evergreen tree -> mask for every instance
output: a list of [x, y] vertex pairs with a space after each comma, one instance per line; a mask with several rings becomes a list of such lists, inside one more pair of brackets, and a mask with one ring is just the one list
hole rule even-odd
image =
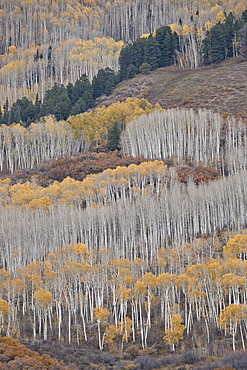
[[108, 130], [108, 139], [107, 150], [109, 151], [120, 150], [120, 139], [121, 131], [118, 122], [115, 122], [112, 127]]
[[139, 71], [140, 73], [144, 73], [145, 74], [150, 73], [151, 69], [151, 65], [149, 63], [145, 63], [145, 62], [140, 66]]
[[72, 83], [70, 82], [69, 82], [66, 88], [67, 90], [68, 97], [69, 97], [72, 103], [73, 97], [72, 98], [73, 93], [73, 89], [74, 87]]
[[156, 38], [152, 37], [151, 37], [147, 39], [144, 50], [144, 55], [143, 59], [144, 63], [148, 63], [151, 67], [152, 70], [156, 69], [159, 65], [159, 62], [161, 55], [158, 43]]
[[107, 67], [107, 68], [99, 70], [96, 76], [94, 76], [92, 83], [93, 94], [93, 98], [95, 99], [101, 95], [103, 94], [110, 95], [112, 91], [116, 84], [116, 79], [115, 72], [111, 69]]
[[238, 46], [241, 36], [241, 31], [240, 31], [245, 23], [245, 18], [247, 21], [247, 11], [244, 11], [241, 18], [236, 20], [231, 11], [226, 18], [224, 23], [219, 23], [214, 26], [208, 31], [207, 31], [205, 39], [203, 41], [203, 61], [204, 65], [212, 63], [219, 62], [223, 60], [227, 57], [233, 57], [238, 55], [239, 48]]
[[119, 62], [119, 68], [120, 66], [119, 75], [119, 79], [120, 81], [126, 78], [131, 78], [136, 74], [139, 72], [139, 68], [142, 64], [144, 60], [145, 47], [146, 43], [146, 39], [144, 38], [139, 38], [131, 44], [128, 44], [123, 47], [120, 53]]
[[132, 46], [133, 60], [133, 65], [139, 70], [140, 67], [144, 61], [145, 48], [147, 43], [147, 39], [145, 38], [140, 38], [133, 42]]
[[159, 65], [159, 67], [167, 66], [172, 64], [175, 51], [178, 47], [178, 40], [177, 35], [172, 33], [171, 28], [168, 26], [163, 26], [156, 31], [156, 34], [155, 38], [158, 44], [160, 52]]
[[12, 105], [11, 112], [11, 123], [15, 122], [16, 123], [22, 123], [23, 126], [26, 126], [33, 122], [37, 119], [37, 115], [35, 109], [35, 107], [32, 102], [25, 97], [21, 98], [23, 99], [19, 99]]
[[44, 98], [44, 101], [41, 107], [41, 116], [46, 116], [51, 114], [55, 115], [56, 119], [59, 120], [67, 119], [69, 117], [71, 109], [71, 101], [68, 96], [67, 90], [63, 85], [59, 86], [60, 85], [56, 84], [51, 88], [53, 89], [47, 90], [47, 91]]
[[78, 99], [74, 105], [71, 110], [70, 115], [75, 115], [85, 112], [87, 108], [86, 104], [83, 98], [84, 97], [82, 97]]
[[226, 28], [224, 24], [217, 23], [219, 24], [214, 25], [208, 33], [207, 31], [206, 37], [203, 41], [203, 56], [204, 64], [216, 63], [221, 61], [225, 59], [227, 55], [226, 32]]
[[75, 104], [77, 100], [81, 98], [85, 92], [89, 92], [92, 96], [92, 86], [88, 78], [84, 73], [80, 78], [76, 81], [74, 87], [72, 84], [68, 84], [67, 89], [67, 93], [72, 105], [74, 105]]
[[55, 105], [54, 108], [53, 112], [50, 113], [54, 114], [57, 120], [65, 120], [70, 116], [71, 108], [71, 102], [69, 98], [67, 97], [66, 96], [65, 92], [64, 92], [60, 100], [57, 100]]
[[137, 73], [138, 75], [139, 71], [137, 67], [135, 65], [131, 64], [127, 67], [126, 72], [126, 78], [133, 78]]
[[132, 44], [127, 44], [125, 45], [124, 45], [120, 53], [119, 60], [119, 80], [121, 81], [128, 77], [127, 76], [127, 69], [130, 65], [134, 65], [133, 52]]
[[225, 59], [226, 57], [227, 52], [226, 43], [226, 39], [225, 28], [223, 24], [216, 24], [211, 30], [211, 57], [212, 63], [219, 62]]
[[203, 41], [202, 48], [203, 64], [205, 65], [209, 65], [211, 63], [210, 46], [211, 48], [210, 35], [210, 31], [206, 31], [205, 39]]
[[[85, 91], [83, 95], [82, 94], [82, 98], [84, 101], [86, 106], [86, 110], [91, 107], [92, 107], [94, 100], [92, 94], [92, 92], [90, 91]], [[79, 99], [80, 101], [80, 98]]]

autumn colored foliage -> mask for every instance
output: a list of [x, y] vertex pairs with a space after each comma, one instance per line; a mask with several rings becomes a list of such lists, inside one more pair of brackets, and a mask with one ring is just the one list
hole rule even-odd
[[[0, 181], [1, 203], [4, 206], [11, 206], [30, 207], [35, 209], [40, 207], [48, 210], [53, 203], [55, 205], [60, 203], [75, 204], [86, 203], [84, 204], [100, 203], [104, 204], [115, 199], [123, 199], [134, 196], [134, 194], [149, 192], [159, 193], [162, 188], [169, 186], [176, 171], [178, 176], [178, 181], [185, 183], [192, 179], [197, 183], [214, 179], [219, 177], [219, 171], [208, 168], [198, 167], [194, 168], [184, 167], [176, 169], [172, 168], [169, 170], [163, 161], [149, 161], [139, 158], [126, 157], [122, 160], [115, 152], [110, 155], [104, 153], [100, 154], [95, 154], [80, 156], [76, 162], [76, 158], [72, 158], [55, 161], [55, 164], [51, 163], [44, 175], [42, 173], [33, 171], [29, 175], [29, 182], [19, 183], [11, 185], [11, 179], [7, 178]], [[63, 180], [60, 182], [56, 181], [50, 182], [53, 177]], [[121, 164], [132, 162], [129, 166], [115, 166]], [[66, 176], [71, 171], [73, 178]], [[16, 180], [18, 173], [11, 178]], [[82, 181], [76, 180], [77, 177], [82, 178]], [[44, 170], [44, 164], [39, 167]], [[67, 163], [71, 165], [66, 169]], [[85, 169], [81, 166], [85, 163]], [[25, 180], [24, 175], [20, 179]], [[117, 162], [112, 162], [112, 158]], [[83, 159], [82, 164], [79, 159]], [[86, 176], [87, 172], [91, 174]], [[91, 158], [91, 162], [87, 159]], [[40, 182], [43, 186], [39, 186]]]
[[[2, 172], [1, 179], [8, 178], [11, 180], [11, 184], [22, 183], [27, 181], [32, 182], [45, 187], [49, 185], [54, 181], [62, 182], [67, 177], [69, 177], [82, 182], [88, 175], [102, 172], [108, 169], [113, 169], [119, 167], [126, 167], [133, 163], [137, 165], [150, 160], [140, 157], [122, 156], [121, 152], [113, 151], [108, 153], [104, 152], [96, 153], [98, 152], [79, 153], [74, 156], [70, 157], [63, 156], [63, 158], [55, 160], [50, 160], [42, 161], [32, 169], [22, 170], [17, 170], [12, 173], [8, 173]], [[197, 184], [204, 181], [209, 181], [217, 178], [221, 175], [218, 170], [207, 167], [199, 166], [179, 166], [175, 167], [174, 162], [171, 158], [171, 160], [163, 160], [164, 164], [168, 166], [168, 167], [174, 166], [176, 171], [178, 176], [179, 181], [186, 183], [191, 179]]]
[[[225, 248], [219, 239], [197, 238], [193, 242], [170, 249], [161, 248], [155, 255], [152, 262], [138, 258], [131, 260], [124, 258], [117, 259], [110, 250], [103, 250], [90, 252], [85, 244], [78, 243], [61, 248], [47, 255], [44, 261], [33, 262], [10, 273], [4, 269], [0, 269], [1, 285], [1, 296], [8, 301], [9, 309], [0, 311], [2, 334], [14, 334], [19, 326], [19, 317], [27, 325], [31, 319], [32, 332], [25, 332], [37, 339], [42, 337], [46, 340], [55, 335], [59, 341], [83, 343], [87, 343], [91, 335], [96, 331], [98, 345], [101, 350], [118, 343], [123, 347], [130, 342], [139, 342], [144, 349], [149, 345], [155, 325], [155, 320], [158, 319], [163, 329], [164, 341], [174, 350], [179, 343], [192, 333], [195, 324], [203, 332], [204, 345], [208, 345], [214, 327], [222, 328], [221, 336], [231, 334], [234, 349], [241, 346], [245, 349], [245, 339], [243, 335], [247, 320], [244, 290], [246, 259], [230, 257], [224, 259], [217, 253]], [[37, 361], [48, 361], [52, 367], [53, 360], [45, 357], [38, 357], [15, 340], [3, 338], [1, 342], [1, 350], [2, 362], [8, 362], [17, 357], [34, 356]], [[156, 273], [146, 272], [149, 266]], [[236, 338], [240, 338], [241, 342], [236, 342]], [[94, 296], [93, 303], [90, 299]], [[158, 341], [163, 341], [161, 336]]]
[[28, 349], [16, 339], [9, 337], [0, 337], [0, 370], [8, 370], [6, 369], [14, 370], [24, 369], [43, 370], [68, 370], [69, 368], [65, 366], [61, 363], [55, 359], [51, 359], [50, 356], [46, 355], [40, 356], [37, 352]]
[[[185, 70], [245, 54], [247, 13], [245, 0], [236, 1], [227, 0], [223, 3], [187, 0], [132, 0], [66, 0], [2, 0], [0, 6], [1, 31], [0, 52], [0, 276], [0, 370], [30, 369], [51, 370], [67, 369], [62, 362], [28, 349], [15, 338], [21, 338], [33, 348], [43, 345], [70, 346], [72, 357], [85, 345], [93, 357], [94, 348], [99, 348], [98, 363], [104, 362], [104, 368], [116, 367], [124, 369], [147, 369], [199, 362], [203, 356], [223, 356], [226, 350], [246, 350], [247, 314], [246, 278], [247, 274], [247, 202], [247, 135], [245, 121], [204, 108], [193, 110], [173, 108], [165, 110], [143, 98], [131, 97], [108, 106], [93, 106], [93, 102], [103, 103], [117, 82], [139, 73], [146, 74], [158, 67]], [[240, 367], [246, 356], [238, 354], [219, 361], [219, 366]], [[97, 368], [88, 354], [88, 363], [79, 363], [78, 368]], [[156, 360], [152, 354], [175, 352], [174, 356]], [[183, 91], [175, 97], [179, 104], [187, 106]], [[145, 97], [153, 81], [151, 76], [140, 96]], [[172, 86], [166, 94], [177, 95]], [[131, 359], [131, 364], [121, 363], [123, 358]]]
[[29, 169], [43, 160], [50, 159], [56, 159], [64, 155], [74, 155], [80, 152], [84, 152], [94, 147], [107, 150], [107, 142], [109, 132], [116, 123], [122, 131], [127, 123], [135, 117], [150, 113], [154, 108], [146, 99], [128, 98], [123, 102], [118, 102], [113, 104], [109, 107], [102, 107], [90, 112], [69, 117], [67, 121], [57, 121], [52, 117], [48, 117], [41, 122], [31, 124], [26, 128], [18, 124], [14, 124], [7, 126], [4, 124], [0, 126], [0, 144], [2, 148], [0, 159], [0, 170], [6, 170], [12, 172], [16, 169]]

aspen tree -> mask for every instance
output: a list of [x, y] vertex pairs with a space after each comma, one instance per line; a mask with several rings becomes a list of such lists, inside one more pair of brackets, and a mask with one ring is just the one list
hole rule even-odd
[[165, 329], [167, 329], [169, 322], [170, 312], [171, 308], [175, 302], [174, 301], [174, 296], [172, 293], [173, 288], [176, 280], [176, 275], [171, 274], [167, 273], [163, 273], [157, 277], [157, 284], [160, 289], [161, 311], [161, 319], [164, 320], [164, 325]]
[[[146, 288], [145, 284], [141, 280], [137, 280], [134, 287], [133, 292], [133, 307], [132, 322], [133, 328], [135, 327], [140, 330], [142, 347], [144, 348], [148, 345], [147, 344], [144, 340], [148, 338], [145, 335], [145, 326], [143, 314], [143, 309], [144, 311], [143, 305], [144, 301], [144, 297], [146, 293]], [[135, 337], [134, 330], [133, 332], [133, 336]]]
[[124, 287], [126, 286], [121, 285], [117, 287], [115, 294], [117, 300], [119, 305], [119, 309], [118, 320], [121, 324], [120, 325], [121, 332], [123, 329], [123, 325], [126, 320], [127, 310], [127, 306], [130, 295], [131, 289], [128, 289]]
[[117, 329], [118, 335], [122, 335], [122, 350], [123, 348], [124, 341], [126, 343], [128, 343], [128, 339], [132, 331], [132, 321], [129, 317], [125, 316], [124, 321], [125, 322], [119, 321], [118, 326], [118, 331]]
[[233, 303], [233, 304], [237, 305], [240, 304], [240, 291], [244, 290], [245, 282], [245, 278], [240, 276], [237, 276], [233, 273], [229, 273], [222, 276], [222, 284], [226, 289], [227, 292], [228, 290], [228, 299], [229, 305]]
[[114, 338], [115, 338], [117, 333], [117, 329], [115, 325], [108, 325], [110, 326], [106, 327], [105, 332], [106, 335], [104, 339], [104, 343], [108, 344], [109, 345], [113, 343]]
[[0, 332], [3, 332], [4, 328], [5, 330], [4, 326], [6, 318], [6, 316], [8, 316], [10, 308], [8, 302], [5, 300], [1, 299], [0, 302]]
[[225, 308], [221, 313], [219, 319], [219, 326], [227, 332], [229, 332], [232, 336], [232, 344], [234, 352], [236, 349], [236, 341], [237, 327], [239, 326], [242, 344], [243, 349], [245, 349], [244, 337], [243, 336], [242, 323], [241, 325], [242, 320], [246, 318], [246, 316], [245, 309], [246, 309], [245, 305], [239, 305], [231, 304]]
[[94, 310], [94, 318], [96, 319], [98, 328], [98, 337], [99, 349], [102, 350], [104, 345], [104, 340], [105, 332], [103, 335], [101, 339], [101, 324], [104, 324], [110, 314], [110, 312], [106, 309], [101, 308], [99, 307], [95, 307]]
[[246, 259], [247, 247], [247, 235], [236, 234], [234, 238], [232, 238], [228, 241], [227, 245], [223, 247], [223, 251], [226, 256], [229, 256], [238, 257], [241, 259]]
[[38, 308], [39, 328], [39, 335], [41, 335], [42, 319], [42, 313], [43, 315], [43, 332], [44, 340], [47, 340], [47, 329], [48, 322], [47, 324], [48, 318], [48, 311], [51, 307], [52, 303], [52, 294], [51, 292], [46, 290], [47, 289], [39, 288], [41, 289], [35, 291], [34, 294], [34, 299], [36, 300], [36, 304]]
[[[84, 198], [89, 206], [95, 199], [94, 189], [97, 197], [97, 189], [95, 185], [95, 177], [89, 178], [83, 184], [68, 180], [62, 185], [56, 182], [44, 189], [33, 184], [18, 184], [12, 188], [5, 184], [7, 192], [2, 192], [1, 200], [7, 207], [1, 206], [0, 221], [4, 227], [0, 228], [1, 239], [5, 241], [0, 254], [5, 267], [11, 272], [16, 267], [20, 267], [28, 264], [37, 258], [42, 261], [45, 254], [54, 252], [55, 246], [79, 243], [88, 245], [89, 251], [107, 249], [119, 258], [124, 257], [133, 260], [137, 258], [152, 262], [155, 258], [155, 251], [162, 246], [167, 247], [171, 245], [183, 244], [187, 241], [191, 244], [197, 234], [206, 234], [211, 235], [224, 227], [234, 230], [245, 227], [246, 221], [246, 212], [244, 206], [244, 200], [246, 196], [246, 173], [243, 171], [229, 177], [216, 180], [207, 184], [195, 186], [191, 183], [185, 186], [173, 181], [169, 189], [164, 187], [156, 194], [148, 193], [134, 196], [130, 199], [118, 199], [103, 205], [93, 205], [86, 208], [76, 206], [74, 201], [77, 197], [71, 197], [72, 203], [69, 203], [67, 190], [74, 192], [79, 192], [79, 201]], [[182, 269], [179, 257], [180, 249], [177, 247], [167, 252], [167, 271], [171, 273], [179, 273]], [[33, 199], [42, 199], [43, 195], [52, 200], [48, 213], [40, 203], [41, 207], [28, 208]], [[10, 258], [15, 249], [18, 257]], [[199, 260], [204, 258], [198, 250]], [[197, 251], [197, 246], [196, 242], [194, 247]], [[12, 203], [12, 195], [15, 205]]]
[[176, 345], [179, 341], [179, 340], [183, 339], [183, 335], [185, 327], [185, 325], [182, 325], [181, 322], [183, 321], [181, 316], [178, 314], [173, 314], [171, 318], [170, 328], [169, 328], [165, 331], [165, 335], [163, 338], [168, 344], [172, 346], [172, 351], [176, 350], [175, 349], [175, 343]]

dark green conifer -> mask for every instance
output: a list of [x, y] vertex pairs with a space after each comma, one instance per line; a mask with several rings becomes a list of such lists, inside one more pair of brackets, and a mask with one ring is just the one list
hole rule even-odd
[[41, 116], [44, 116], [52, 114], [55, 115], [56, 119], [59, 120], [67, 119], [69, 117], [72, 105], [70, 100], [68, 96], [67, 90], [63, 85], [59, 86], [58, 84], [55, 84], [52, 88], [46, 92], [44, 99], [44, 101], [41, 108]]
[[120, 150], [120, 139], [121, 131], [118, 122], [115, 122], [112, 127], [108, 130], [108, 139], [107, 150], [109, 151]]
[[116, 84], [116, 76], [114, 71], [108, 67], [107, 68], [99, 70], [96, 76], [94, 76], [92, 83], [93, 94], [93, 98], [95, 99], [101, 95], [106, 94], [106, 95], [110, 95], [112, 91]]
[[144, 50], [144, 57], [143, 59], [144, 63], [148, 63], [151, 67], [152, 70], [156, 69], [159, 65], [159, 62], [161, 55], [158, 43], [156, 38], [152, 37], [151, 37], [147, 39]]
[[81, 98], [85, 92], [89, 92], [92, 96], [93, 91], [92, 90], [92, 86], [88, 78], [84, 73], [75, 83], [74, 86], [70, 84], [67, 87], [67, 94], [70, 99], [73, 106], [75, 104], [77, 100]]
[[21, 98], [23, 99], [19, 99], [12, 105], [11, 112], [11, 123], [20, 123], [24, 126], [28, 126], [30, 123], [35, 121], [37, 117], [35, 109], [35, 107], [31, 101], [25, 97]]
[[177, 45], [177, 39], [176, 35], [172, 33], [171, 28], [168, 26], [163, 26], [156, 31], [156, 35], [155, 37], [157, 41], [159, 48], [160, 51], [159, 66], [160, 67], [171, 65], [173, 63], [173, 59]]

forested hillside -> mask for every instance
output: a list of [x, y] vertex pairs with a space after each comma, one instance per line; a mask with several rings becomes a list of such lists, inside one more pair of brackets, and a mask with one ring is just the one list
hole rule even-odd
[[[1, 29], [0, 49], [1, 53], [0, 62], [0, 105], [5, 105], [8, 98], [8, 105], [12, 105], [16, 101], [24, 96], [32, 100], [39, 94], [39, 98], [43, 100], [46, 90], [50, 89], [55, 83], [67, 85], [70, 81], [73, 85], [85, 72], [90, 82], [100, 69], [109, 67], [117, 73], [118, 67], [118, 58], [124, 42], [134, 42], [143, 35], [147, 37], [151, 33], [163, 27], [169, 27], [171, 32], [177, 35], [180, 42], [173, 58], [168, 57], [169, 62], [185, 67], [197, 67], [203, 63], [213, 62], [239, 54], [240, 43], [242, 43], [244, 56], [246, 53], [246, 31], [243, 27], [246, 20], [246, 1], [226, 1], [220, 5], [215, 1], [207, 2], [199, 1], [181, 1], [175, 2], [167, 0], [149, 1], [89, 1], [79, 1], [75, 0], [65, 1], [43, 1], [36, 0], [32, 1], [20, 0], [11, 1], [3, 0], [0, 5]], [[154, 67], [153, 61], [155, 46], [152, 40], [148, 40], [147, 47], [148, 53], [152, 56], [145, 59], [147, 63]], [[162, 53], [169, 48], [169, 44], [161, 46]], [[135, 63], [130, 58], [129, 63], [136, 68], [140, 62]], [[206, 36], [207, 42], [202, 43]], [[159, 43], [159, 35], [156, 38]]]
[[247, 34], [247, 1], [173, 1], [23, 0], [1, 0], [0, 5], [0, 297], [0, 369], [147, 369], [242, 370], [247, 362], [246, 348], [247, 340], [247, 201], [247, 88], [246, 84]]

